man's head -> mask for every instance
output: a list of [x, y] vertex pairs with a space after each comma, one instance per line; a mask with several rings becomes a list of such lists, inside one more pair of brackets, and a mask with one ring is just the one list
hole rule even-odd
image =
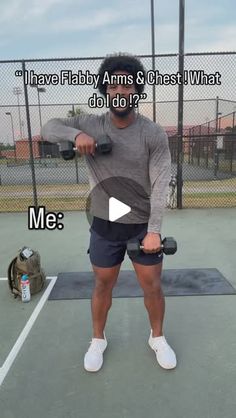
[[[144, 85], [136, 82], [138, 72], [146, 73], [143, 66], [139, 59], [131, 55], [119, 54], [117, 55], [112, 55], [105, 58], [100, 67], [98, 72], [99, 76], [99, 81], [98, 88], [99, 92], [103, 95], [109, 94], [110, 98], [110, 103], [112, 102], [112, 98], [114, 98], [118, 94], [122, 97], [126, 98], [128, 103], [127, 107], [120, 107], [116, 108], [110, 104], [110, 109], [116, 116], [123, 117], [127, 116], [131, 112], [134, 107], [134, 100], [130, 101], [130, 95], [136, 94], [140, 95], [144, 89]], [[112, 78], [109, 76], [115, 75], [119, 76], [116, 82], [110, 83], [107, 82], [103, 83], [104, 79], [107, 79], [106, 74], [110, 80]], [[127, 76], [122, 78], [130, 81], [129, 75], [131, 75], [134, 82], [132, 84], [130, 83], [121, 82], [122, 76]]]

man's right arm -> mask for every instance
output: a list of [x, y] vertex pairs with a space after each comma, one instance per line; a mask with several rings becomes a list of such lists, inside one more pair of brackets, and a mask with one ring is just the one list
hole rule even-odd
[[97, 116], [84, 114], [69, 118], [60, 119], [56, 118], [50, 120], [42, 127], [41, 134], [44, 140], [53, 143], [57, 143], [61, 141], [69, 141], [73, 142], [78, 149], [81, 154], [93, 154], [95, 147], [95, 142], [93, 138], [85, 133], [86, 128], [89, 124], [93, 123], [93, 119]]
[[41, 134], [44, 140], [47, 141], [56, 143], [62, 140], [74, 142], [77, 135], [82, 132], [86, 132], [86, 126], [89, 126], [92, 122], [95, 116], [96, 115], [92, 115], [84, 114], [72, 117], [60, 119], [56, 118], [49, 120], [42, 128]]

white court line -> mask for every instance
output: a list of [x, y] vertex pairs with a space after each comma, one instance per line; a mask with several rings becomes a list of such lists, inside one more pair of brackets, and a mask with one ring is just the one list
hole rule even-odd
[[[14, 361], [16, 358], [22, 346], [39, 314], [48, 298], [54, 285], [55, 285], [57, 279], [57, 275], [52, 277], [47, 277], [47, 279], [51, 279], [51, 281], [47, 287], [41, 298], [35, 308], [25, 326], [6, 359], [3, 365], [0, 369], [0, 386], [1, 386]], [[7, 280], [4, 278], [0, 278], [0, 280]]]

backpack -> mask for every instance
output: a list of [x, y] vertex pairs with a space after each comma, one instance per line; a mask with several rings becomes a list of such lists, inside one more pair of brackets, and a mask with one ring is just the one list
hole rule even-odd
[[44, 288], [46, 281], [46, 276], [44, 272], [41, 268], [40, 261], [40, 256], [38, 252], [33, 250], [28, 247], [24, 247], [19, 250], [17, 256], [13, 259], [9, 265], [8, 270], [8, 284], [11, 292], [15, 299], [22, 294], [21, 289], [21, 278], [23, 274], [28, 274], [29, 278], [30, 286], [30, 291], [31, 295], [40, 292]]

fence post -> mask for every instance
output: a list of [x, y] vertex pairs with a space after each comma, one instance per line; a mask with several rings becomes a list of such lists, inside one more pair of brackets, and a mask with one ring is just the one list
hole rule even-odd
[[206, 147], [206, 168], [208, 168], [208, 161], [209, 155], [209, 151], [208, 144], [209, 146], [208, 141], [208, 137], [206, 143], [207, 144]]
[[231, 146], [232, 150], [230, 154], [230, 172], [232, 175], [233, 170], [233, 166], [234, 150], [234, 141], [232, 137], [232, 140], [229, 142], [231, 142]]
[[[154, 0], [151, 0], [151, 5], [150, 3], [151, 9], [151, 37], [152, 55], [152, 70], [155, 71], [155, 31], [154, 12]], [[153, 89], [152, 87], [153, 93], [153, 121], [156, 122], [156, 91], [155, 84], [153, 84]]]
[[188, 140], [188, 164], [190, 164], [191, 150], [191, 130], [189, 127]]
[[76, 183], [79, 184], [79, 180], [78, 167], [78, 155], [76, 151], [74, 160], [75, 162], [76, 177]]
[[201, 138], [198, 138], [197, 145], [198, 143], [197, 150], [197, 165], [200, 166], [200, 152], [201, 142]]
[[30, 158], [30, 162], [32, 177], [33, 194], [34, 198], [34, 205], [37, 210], [38, 208], [37, 196], [36, 183], [35, 171], [34, 162], [33, 150], [32, 139], [31, 129], [30, 116], [29, 107], [27, 86], [25, 82], [25, 73], [26, 69], [24, 60], [22, 60], [23, 82], [24, 80], [24, 94], [26, 110], [27, 126], [28, 134], [29, 146]]
[[[194, 149], [195, 145], [194, 138], [194, 128], [193, 131], [193, 136], [191, 138], [191, 164], [194, 165]], [[191, 129], [192, 131], [192, 128]]]
[[177, 171], [177, 208], [182, 209], [182, 191], [183, 183], [182, 176], [183, 154], [183, 91], [184, 61], [184, 12], [185, 0], [179, 0], [179, 67], [178, 71], [182, 76], [182, 81], [178, 87], [178, 136], [177, 134], [178, 140], [178, 148]]
[[215, 139], [214, 142], [214, 178], [217, 179], [218, 161], [218, 155], [217, 142], [218, 126], [219, 108], [219, 98], [217, 95], [216, 100], [216, 124], [215, 131], [216, 133], [214, 139]]

